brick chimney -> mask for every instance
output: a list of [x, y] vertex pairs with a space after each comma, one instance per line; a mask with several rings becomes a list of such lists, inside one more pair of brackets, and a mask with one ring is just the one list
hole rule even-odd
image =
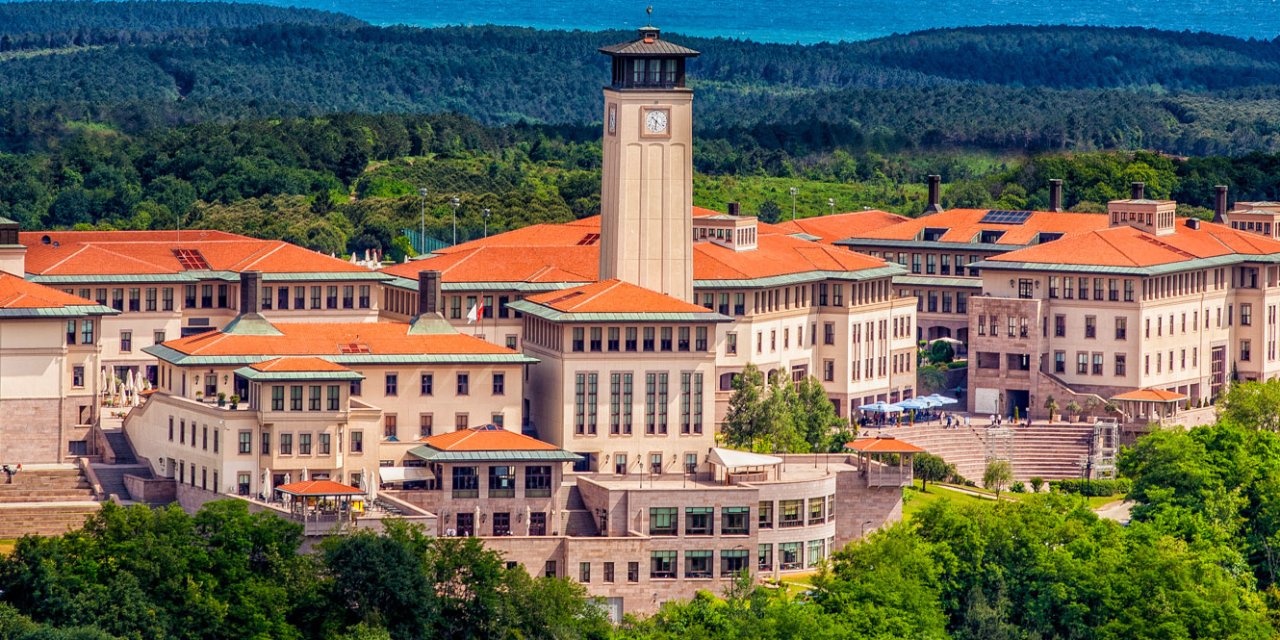
[[1141, 182], [1133, 182], [1131, 185], [1131, 200], [1140, 200], [1145, 199], [1145, 183]]
[[418, 304], [417, 315], [436, 314], [440, 312], [439, 306], [441, 295], [440, 271], [420, 271], [418, 279]]
[[262, 277], [261, 271], [243, 271], [240, 273], [239, 314], [221, 331], [226, 334], [247, 335], [283, 335], [267, 319], [260, 314], [260, 292]]
[[260, 271], [241, 271], [240, 276], [240, 292], [239, 310], [241, 315], [258, 314], [260, 310], [260, 291], [262, 275]]
[[928, 175], [928, 204], [922, 215], [929, 215], [943, 211], [940, 202], [941, 175]]
[[1063, 179], [1049, 179], [1049, 186], [1050, 190], [1049, 199], [1049, 210], [1055, 212], [1060, 212], [1064, 211], [1063, 204]]
[[737, 202], [729, 202], [727, 206], [728, 206], [728, 215], [733, 216], [740, 216], [740, 204]]
[[1219, 224], [1226, 224], [1226, 216], [1228, 209], [1228, 187], [1225, 185], [1215, 185], [1214, 215], [1212, 221]]

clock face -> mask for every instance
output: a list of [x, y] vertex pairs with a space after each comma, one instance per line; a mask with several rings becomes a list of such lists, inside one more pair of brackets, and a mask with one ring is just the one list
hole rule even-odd
[[613, 104], [610, 104], [608, 110], [608, 121], [607, 123], [608, 133], [612, 135], [616, 134], [617, 114], [617, 105]]
[[668, 129], [668, 112], [665, 110], [652, 110], [645, 113], [645, 129], [648, 134], [665, 134]]

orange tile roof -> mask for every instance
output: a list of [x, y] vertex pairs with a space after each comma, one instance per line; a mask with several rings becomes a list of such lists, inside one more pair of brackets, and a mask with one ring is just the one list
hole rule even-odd
[[294, 273], [369, 272], [363, 267], [279, 240], [262, 240], [219, 231], [192, 230], [179, 233], [174, 231], [39, 231], [20, 233], [20, 241], [27, 246], [26, 273], [45, 276], [171, 274], [187, 270], [175, 254], [175, 248], [197, 251], [211, 270], [236, 272], [254, 270], [270, 273]]
[[558, 451], [556, 446], [516, 432], [489, 427], [467, 429], [431, 436], [422, 440], [425, 445], [440, 451]]
[[1147, 267], [1231, 255], [1263, 255], [1280, 254], [1280, 242], [1257, 234], [1232, 229], [1224, 225], [1201, 222], [1199, 229], [1192, 229], [1180, 218], [1173, 233], [1159, 236], [1127, 225], [1092, 231], [1053, 242], [1029, 247], [987, 258], [991, 262], [1127, 267]]
[[259, 362], [249, 365], [252, 369], [263, 372], [325, 372], [350, 371], [348, 367], [316, 357], [307, 357], [287, 356]]
[[327, 480], [312, 480], [295, 482], [274, 487], [276, 491], [299, 496], [329, 496], [352, 495], [361, 495], [366, 493], [361, 489], [326, 479]]
[[867, 453], [918, 453], [926, 450], [913, 444], [887, 436], [878, 436], [880, 437], [858, 439], [846, 444], [844, 448]]
[[526, 300], [564, 313], [694, 313], [713, 314], [710, 309], [616, 279], [611, 279], [577, 287], [529, 296]]
[[833, 215], [800, 219], [793, 221], [781, 222], [773, 226], [784, 232], [793, 234], [800, 233], [818, 237], [820, 242], [828, 244], [837, 240], [858, 236], [910, 220], [905, 216], [878, 210], [866, 210]]
[[997, 224], [980, 222], [990, 210], [986, 209], [952, 209], [937, 214], [909, 219], [904, 222], [878, 229], [872, 229], [852, 235], [853, 239], [897, 240], [904, 241], [917, 240], [925, 229], [948, 229], [938, 238], [940, 242], [975, 243], [983, 230], [1004, 231], [995, 244], [1008, 245], [1027, 245], [1033, 243], [1040, 232], [1071, 234], [1107, 228], [1110, 220], [1106, 214], [1051, 212], [1036, 211], [1022, 224]]
[[1111, 396], [1113, 400], [1147, 401], [1162, 402], [1175, 402], [1188, 398], [1185, 394], [1159, 389], [1140, 389]]
[[30, 282], [22, 278], [6, 272], [0, 272], [0, 309], [35, 309], [64, 308], [72, 306], [98, 306], [97, 302], [85, 299], [41, 284]]
[[591, 282], [598, 278], [599, 251], [597, 246], [498, 246], [489, 245], [453, 251], [388, 267], [382, 272], [401, 277], [417, 280], [419, 270], [439, 270], [445, 282]]
[[165, 342], [163, 346], [187, 355], [199, 356], [329, 356], [370, 354], [377, 355], [472, 355], [517, 354], [509, 349], [466, 334], [410, 334], [406, 323], [373, 322], [369, 323], [273, 323], [282, 335], [254, 335], [228, 334], [216, 331], [194, 335]]
[[694, 244], [694, 280], [744, 280], [818, 271], [859, 271], [886, 266], [883, 260], [837, 247], [815, 243], [785, 235], [762, 235], [757, 237], [758, 245], [755, 250], [737, 251], [708, 242]]

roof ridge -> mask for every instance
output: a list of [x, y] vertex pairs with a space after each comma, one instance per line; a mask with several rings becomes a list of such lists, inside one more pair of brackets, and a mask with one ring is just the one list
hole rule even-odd
[[[251, 248], [249, 255], [229, 265], [229, 270], [236, 271], [240, 271], [254, 266], [279, 251], [283, 250], [287, 243], [281, 241], [266, 241], [260, 240], [261, 243], [267, 245], [267, 248], [261, 246]], [[274, 242], [274, 246], [269, 246]], [[242, 268], [238, 265], [244, 265]]]
[[[587, 304], [619, 287], [623, 282], [622, 280], [616, 278], [599, 282], [596, 284], [603, 284], [607, 283], [609, 284], [594, 293], [588, 294], [586, 298], [576, 301], [574, 308]], [[588, 289], [593, 285], [586, 285], [581, 289]]]
[[[1107, 244], [1128, 262], [1130, 266], [1140, 266], [1137, 261], [1130, 257], [1124, 249], [1110, 239], [1110, 234], [1104, 234], [1103, 231], [1108, 231], [1112, 229], [1122, 229], [1122, 227], [1110, 227], [1106, 229], [1095, 230], [1091, 232]], [[1130, 229], [1139, 233], [1143, 233], [1135, 228], [1126, 226], [1124, 229]], [[1164, 246], [1157, 243], [1156, 246]]]

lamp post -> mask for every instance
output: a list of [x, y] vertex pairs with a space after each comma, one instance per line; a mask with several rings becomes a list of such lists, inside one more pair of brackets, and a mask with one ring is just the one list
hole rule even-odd
[[828, 198], [827, 203], [829, 207], [831, 216], [835, 214], [835, 198]]
[[792, 220], [794, 221], [796, 218], [796, 200], [798, 193], [798, 187], [791, 187], [789, 191], [792, 201], [792, 207], [793, 213]]
[[453, 246], [457, 244], [457, 212], [460, 206], [460, 199], [456, 196], [451, 199], [450, 204], [453, 210], [452, 231], [453, 237], [452, 242]]
[[418, 190], [420, 197], [420, 231], [418, 253], [420, 255], [424, 252], [425, 246], [425, 204], [428, 191], [425, 187]]
[[487, 228], [490, 216], [491, 216], [491, 209], [485, 207], [482, 212], [483, 216], [484, 224], [484, 237], [487, 238]]

